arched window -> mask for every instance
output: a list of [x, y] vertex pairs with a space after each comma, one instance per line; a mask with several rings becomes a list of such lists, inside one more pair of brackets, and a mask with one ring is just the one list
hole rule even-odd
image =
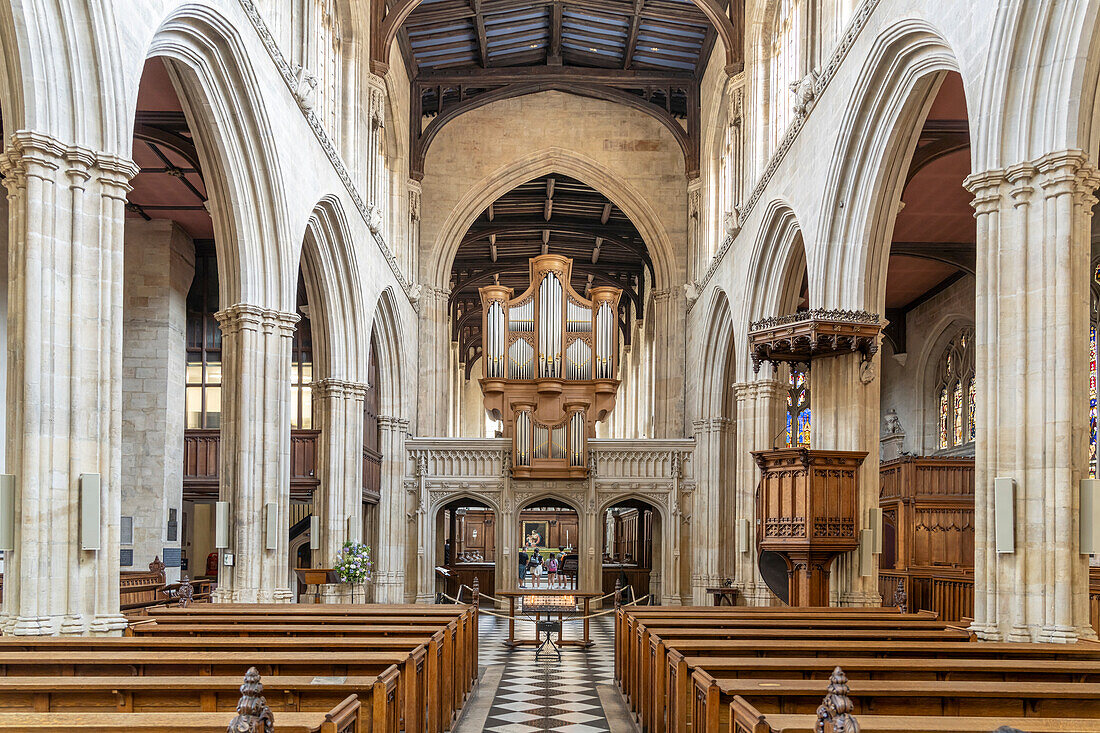
[[792, 366], [790, 376], [790, 385], [788, 390], [787, 407], [787, 446], [807, 446], [810, 441], [811, 418], [808, 374], [800, 364], [799, 367]]
[[949, 344], [940, 362], [938, 371], [940, 378], [937, 388], [939, 415], [939, 429], [937, 446], [941, 450], [956, 448], [973, 442], [975, 434], [975, 411], [976, 393], [974, 367], [973, 328], [965, 328]]
[[770, 53], [771, 59], [769, 80], [772, 141], [772, 150], [777, 147], [793, 117], [793, 98], [789, 87], [799, 79], [800, 53], [801, 14], [798, 0], [778, 0], [776, 5]]
[[300, 273], [298, 288], [298, 310], [302, 317], [296, 325], [292, 343], [291, 384], [291, 429], [312, 429], [312, 392], [313, 374], [311, 325], [304, 281]]
[[196, 256], [195, 275], [187, 297], [187, 353], [185, 399], [186, 429], [201, 429], [214, 430], [220, 428], [222, 367], [221, 356], [221, 332], [214, 315], [219, 308], [218, 275], [215, 248], [212, 240], [195, 240]]

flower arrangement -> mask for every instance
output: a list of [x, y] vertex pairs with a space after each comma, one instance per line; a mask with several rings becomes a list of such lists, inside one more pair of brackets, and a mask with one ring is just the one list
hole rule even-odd
[[360, 543], [350, 542], [345, 542], [333, 568], [344, 583], [361, 583], [370, 581], [372, 568], [371, 551], [369, 546]]

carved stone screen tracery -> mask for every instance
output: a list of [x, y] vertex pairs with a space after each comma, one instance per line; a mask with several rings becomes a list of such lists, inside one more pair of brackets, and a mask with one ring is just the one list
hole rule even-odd
[[480, 380], [487, 409], [504, 424], [504, 435], [513, 439], [513, 474], [520, 478], [578, 478], [587, 475], [586, 443], [595, 433], [595, 423], [604, 419], [613, 408], [617, 391], [618, 338], [617, 309], [622, 290], [612, 287], [590, 287], [588, 300], [570, 287], [572, 259], [550, 254], [530, 259], [530, 286], [517, 297], [512, 288], [496, 285], [481, 288], [486, 377]]

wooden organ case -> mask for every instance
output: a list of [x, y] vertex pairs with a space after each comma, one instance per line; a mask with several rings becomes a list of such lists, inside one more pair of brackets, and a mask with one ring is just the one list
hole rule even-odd
[[483, 309], [483, 346], [485, 377], [480, 380], [486, 408], [503, 423], [504, 436], [513, 438], [512, 471], [516, 478], [584, 478], [587, 473], [587, 440], [594, 435], [596, 422], [603, 420], [614, 407], [618, 386], [618, 305], [622, 290], [612, 287], [591, 287], [588, 300], [571, 288], [572, 259], [550, 254], [530, 259], [530, 287], [516, 298], [513, 289], [498, 285], [479, 288]]

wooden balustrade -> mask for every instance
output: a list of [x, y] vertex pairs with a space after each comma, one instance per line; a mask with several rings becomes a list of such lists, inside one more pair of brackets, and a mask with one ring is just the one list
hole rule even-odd
[[[188, 500], [203, 500], [212, 501], [218, 498], [220, 435], [219, 430], [186, 430], [184, 438], [184, 474], [183, 478], [184, 498]], [[316, 476], [318, 430], [292, 430], [290, 450], [291, 499], [308, 502], [319, 482]]]
[[381, 477], [381, 466], [382, 458], [381, 454], [364, 446], [363, 451], [363, 470], [362, 501], [369, 503], [377, 503], [380, 497]]

